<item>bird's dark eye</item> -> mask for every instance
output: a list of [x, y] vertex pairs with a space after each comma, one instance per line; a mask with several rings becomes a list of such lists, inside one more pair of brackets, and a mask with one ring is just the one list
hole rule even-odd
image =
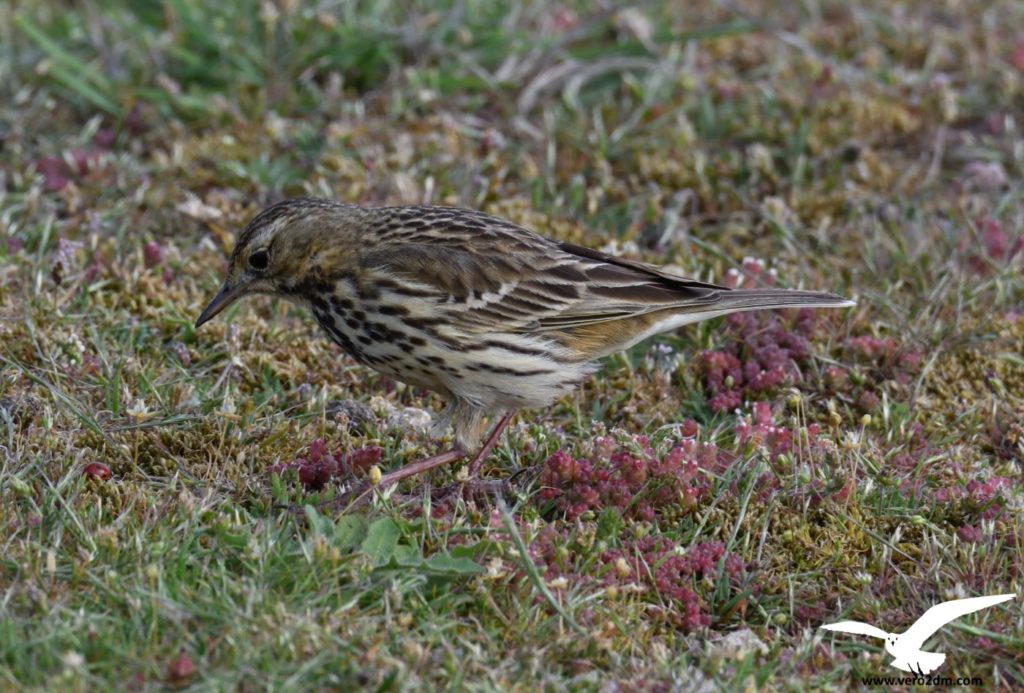
[[254, 251], [249, 257], [249, 265], [253, 270], [262, 271], [268, 268], [269, 262], [269, 252], [266, 248]]

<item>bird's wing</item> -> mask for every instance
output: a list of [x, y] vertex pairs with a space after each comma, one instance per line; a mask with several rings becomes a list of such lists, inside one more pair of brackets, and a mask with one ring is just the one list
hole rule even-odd
[[884, 639], [888, 636], [887, 632], [867, 623], [856, 621], [843, 621], [819, 626], [822, 629], [839, 632], [861, 635], [865, 635], [877, 638]]
[[965, 615], [1016, 598], [1015, 594], [996, 595], [955, 600], [941, 603], [931, 607], [904, 633], [900, 637], [900, 643], [919, 650], [933, 634], [949, 622]]
[[[729, 289], [668, 274], [654, 267], [613, 257], [569, 244], [558, 244], [502, 220], [458, 209], [461, 215], [447, 216], [433, 208], [424, 208], [418, 219], [424, 225], [394, 236], [394, 240], [362, 255], [361, 266], [381, 279], [407, 289], [411, 299], [425, 299], [440, 307], [450, 322], [470, 331], [488, 332], [500, 324], [505, 331], [561, 330], [620, 319], [657, 310], [691, 304], [696, 308], [716, 304]], [[429, 214], [441, 214], [435, 222]]]

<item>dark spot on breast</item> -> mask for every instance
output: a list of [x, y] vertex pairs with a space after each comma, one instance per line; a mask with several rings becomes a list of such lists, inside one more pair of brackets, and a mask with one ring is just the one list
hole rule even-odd
[[324, 320], [320, 320], [318, 315], [318, 320], [333, 341], [341, 347], [344, 351], [355, 359], [360, 362], [364, 362], [364, 354], [361, 352], [347, 335], [336, 327], [333, 321]]
[[511, 343], [503, 342], [499, 340], [486, 340], [475, 345], [472, 349], [477, 350], [489, 348], [496, 348], [515, 353], [532, 356], [545, 356], [548, 352], [542, 349], [528, 347]]
[[429, 331], [428, 329], [445, 322], [444, 318], [438, 318], [410, 317], [405, 320], [406, 324], [411, 327], [425, 331]]
[[518, 370], [501, 366], [485, 365], [482, 370], [488, 372], [497, 374], [519, 376], [551, 375], [555, 372], [545, 369], [523, 370]]
[[313, 276], [307, 276], [299, 282], [287, 287], [288, 292], [304, 298], [312, 303], [314, 298], [321, 298], [322, 296], [331, 294], [334, 288], [332, 283], [321, 278]]
[[403, 332], [390, 328], [386, 323], [369, 321], [365, 324], [370, 333], [371, 337], [380, 341], [390, 343], [396, 342], [402, 340], [405, 336]]

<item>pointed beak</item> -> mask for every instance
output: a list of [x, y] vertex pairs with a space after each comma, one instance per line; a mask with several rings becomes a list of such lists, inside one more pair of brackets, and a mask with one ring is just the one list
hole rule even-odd
[[244, 282], [232, 287], [226, 280], [218, 293], [202, 312], [195, 323], [195, 327], [198, 328], [213, 318], [246, 292], [247, 286]]

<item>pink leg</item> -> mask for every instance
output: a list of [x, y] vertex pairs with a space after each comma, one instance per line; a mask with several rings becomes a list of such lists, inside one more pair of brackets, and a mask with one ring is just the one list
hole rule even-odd
[[495, 425], [484, 444], [469, 465], [468, 474], [471, 479], [476, 477], [482, 464], [486, 459], [498, 441], [503, 431], [508, 425], [515, 414], [514, 410], [504, 414]]
[[452, 449], [413, 463], [408, 464], [397, 470], [383, 476], [380, 481], [379, 486], [386, 487], [396, 483], [403, 479], [458, 460], [466, 456], [466, 453], [458, 449]]
[[[404, 479], [444, 465], [449, 464], [465, 457], [466, 453], [457, 448], [406, 465], [395, 471], [382, 476], [378, 486], [387, 487]], [[482, 447], [470, 463], [469, 470], [470, 479], [476, 476], [482, 463], [488, 456], [499, 439], [501, 434], [510, 422], [515, 412], [508, 412], [502, 416], [496, 424]]]

